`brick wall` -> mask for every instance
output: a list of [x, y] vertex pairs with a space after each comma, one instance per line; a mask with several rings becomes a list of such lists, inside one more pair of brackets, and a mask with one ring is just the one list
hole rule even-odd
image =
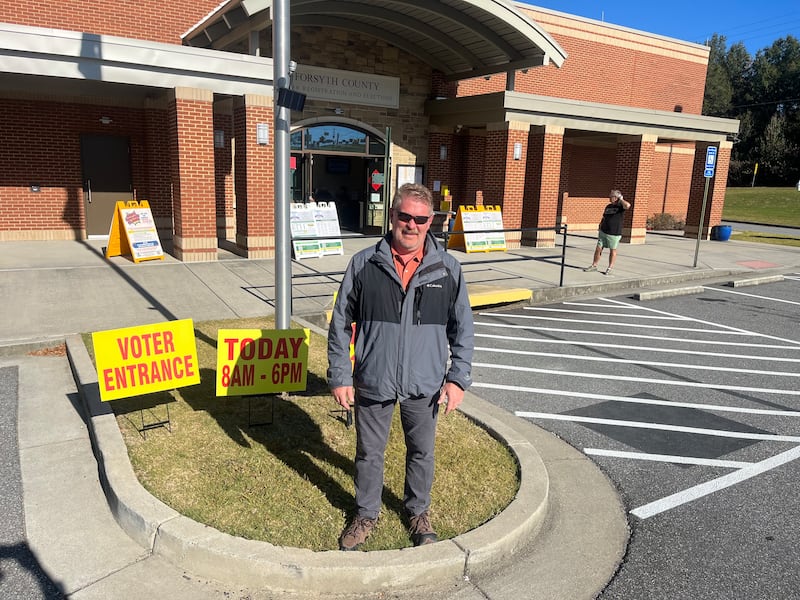
[[[215, 104], [214, 125], [215, 137], [217, 132], [222, 132], [222, 147], [217, 147], [215, 138], [214, 159], [216, 216], [217, 220], [217, 236], [221, 239], [234, 239], [235, 235], [234, 226], [235, 222], [234, 205], [233, 154], [234, 131], [233, 118], [229, 111], [219, 113]], [[224, 104], [223, 108], [228, 109], [229, 102]]]
[[109, 35], [152, 41], [177, 44], [181, 43], [180, 36], [220, 4], [219, 0], [187, 0], [166, 2], [157, 0], [51, 0], [47, 2], [34, 3], [24, 0], [0, 0], [0, 13], [4, 22], [25, 25]]
[[651, 194], [649, 206], [649, 217], [655, 214], [668, 213], [679, 219], [685, 219], [690, 188], [694, 148], [694, 144], [660, 144], [656, 148]]
[[613, 186], [616, 167], [616, 147], [581, 145], [565, 143], [563, 163], [565, 185], [560, 190], [567, 193], [561, 209], [561, 216], [565, 218], [570, 231], [589, 230], [597, 228], [604, 207], [608, 201], [608, 193]]
[[[518, 8], [549, 33], [569, 55], [560, 68], [550, 65], [516, 73], [515, 90], [523, 93], [667, 111], [674, 111], [677, 105], [686, 113], [701, 114], [709, 49], [693, 44], [668, 40], [645, 33], [639, 33], [603, 24], [532, 9], [518, 4]], [[493, 75], [487, 80], [481, 77], [460, 82], [456, 87], [456, 95], [464, 96], [503, 91], [506, 85], [506, 75]], [[438, 91], [446, 95], [451, 89], [442, 83]]]
[[[132, 181], [136, 198], [149, 201], [155, 216], [170, 215], [171, 207], [165, 194], [151, 194], [151, 178], [149, 169], [159, 162], [151, 160], [149, 136], [154, 134], [145, 127], [144, 109], [54, 102], [33, 102], [22, 99], [0, 99], [0, 121], [3, 125], [3, 143], [0, 147], [0, 204], [4, 207], [0, 214], [0, 231], [3, 239], [17, 239], [24, 232], [42, 232], [31, 237], [43, 239], [75, 239], [81, 237], [85, 222], [80, 140], [81, 134], [118, 135], [128, 137], [130, 143]], [[104, 116], [112, 116], [112, 122], [104, 126], [99, 120]], [[30, 184], [41, 185], [41, 193], [30, 192]]]
[[216, 259], [217, 240], [215, 206], [212, 93], [200, 90], [176, 89], [176, 97], [170, 107], [170, 124], [171, 172], [173, 191], [174, 231], [174, 251], [177, 258], [187, 261]]
[[[700, 235], [701, 239], [708, 239], [711, 227], [720, 223], [724, 201], [732, 145], [731, 141], [719, 144], [714, 177], [710, 182], [706, 199], [706, 204], [702, 228]], [[706, 179], [703, 175], [708, 145], [714, 145], [698, 141], [693, 161], [694, 178], [690, 187], [690, 194], [687, 213], [685, 232], [686, 237], [697, 237], [703, 205], [703, 198], [705, 191]]]
[[[237, 244], [248, 257], [268, 257], [274, 255], [275, 243], [274, 191], [275, 186], [274, 169], [274, 122], [271, 98], [260, 96], [249, 96], [236, 99], [233, 119], [235, 134], [236, 151], [235, 156], [235, 182], [237, 203], [236, 210], [236, 234]], [[270, 144], [258, 144], [256, 132], [259, 123], [264, 123], [268, 126]]]

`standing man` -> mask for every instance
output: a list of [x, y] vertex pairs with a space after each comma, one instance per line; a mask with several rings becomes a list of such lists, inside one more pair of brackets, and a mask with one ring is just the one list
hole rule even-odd
[[[376, 244], [357, 253], [349, 263], [336, 300], [328, 333], [329, 383], [335, 400], [347, 411], [355, 404], [356, 445], [355, 468], [355, 514], [339, 538], [340, 550], [357, 550], [375, 528], [382, 502], [385, 450], [395, 405], [399, 404], [406, 449], [404, 504], [411, 539], [415, 546], [434, 542], [438, 539], [430, 521], [431, 490], [434, 476], [434, 442], [439, 405], [444, 405], [445, 415], [457, 408], [471, 382], [471, 364], [474, 344], [472, 314], [460, 264], [440, 246], [429, 230], [433, 214], [432, 193], [422, 184], [404, 184], [397, 190], [391, 211], [392, 230]], [[355, 367], [350, 363], [349, 346], [355, 322]]]
[[595, 250], [592, 264], [583, 271], [596, 271], [604, 247], [609, 249], [609, 262], [605, 275], [611, 275], [616, 259], [618, 246], [621, 239], [624, 211], [630, 208], [631, 204], [625, 200], [619, 190], [612, 190], [609, 196], [610, 202], [605, 208], [599, 227], [598, 240]]

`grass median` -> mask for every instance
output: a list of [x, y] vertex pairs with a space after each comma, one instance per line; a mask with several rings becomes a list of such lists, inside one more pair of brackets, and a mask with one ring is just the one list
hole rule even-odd
[[[742, 188], [727, 188], [722, 218], [729, 221], [800, 228], [800, 192], [795, 188], [779, 188], [746, 187]], [[800, 247], [800, 237], [791, 234], [769, 233], [747, 230], [745, 225], [740, 225], [731, 236], [731, 240]]]
[[[221, 328], [273, 328], [272, 318], [195, 323], [201, 384], [172, 391], [111, 402], [136, 475], [149, 492], [185, 516], [235, 536], [316, 551], [338, 549], [338, 537], [353, 506], [353, 461], [356, 434], [353, 427], [347, 428], [324, 380], [327, 364], [325, 339], [312, 331], [309, 352], [307, 391], [266, 398], [215, 397], [216, 333]], [[440, 414], [436, 442], [436, 475], [432, 493], [432, 522], [443, 540], [471, 530], [495, 516], [509, 504], [518, 489], [518, 466], [506, 447], [458, 411], [449, 415]], [[395, 549], [410, 546], [402, 509], [405, 448], [396, 410], [386, 455], [382, 514], [375, 532], [364, 546], [364, 550]], [[143, 430], [142, 425], [166, 419], [168, 405], [170, 427]], [[86, 340], [91, 354], [91, 337]]]
[[722, 219], [733, 221], [800, 228], [800, 192], [795, 188], [779, 188], [747, 187], [739, 188], [731, 187], [726, 190]]

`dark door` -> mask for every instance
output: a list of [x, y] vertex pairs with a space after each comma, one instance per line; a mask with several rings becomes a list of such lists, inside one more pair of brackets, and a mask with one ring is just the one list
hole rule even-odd
[[130, 160], [129, 139], [123, 136], [91, 135], [81, 135], [81, 154], [87, 235], [108, 235], [116, 203], [133, 199]]

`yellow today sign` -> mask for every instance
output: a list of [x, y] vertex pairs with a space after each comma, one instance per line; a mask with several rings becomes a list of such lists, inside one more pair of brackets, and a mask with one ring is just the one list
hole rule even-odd
[[93, 344], [96, 361], [101, 400], [107, 401], [186, 386], [200, 383], [200, 378], [193, 324], [191, 319], [121, 329], [96, 332], [92, 334]]
[[306, 389], [309, 340], [310, 334], [308, 329], [283, 330], [268, 330], [220, 329], [218, 333], [217, 348], [216, 396], [253, 395], [286, 391], [301, 391]]

